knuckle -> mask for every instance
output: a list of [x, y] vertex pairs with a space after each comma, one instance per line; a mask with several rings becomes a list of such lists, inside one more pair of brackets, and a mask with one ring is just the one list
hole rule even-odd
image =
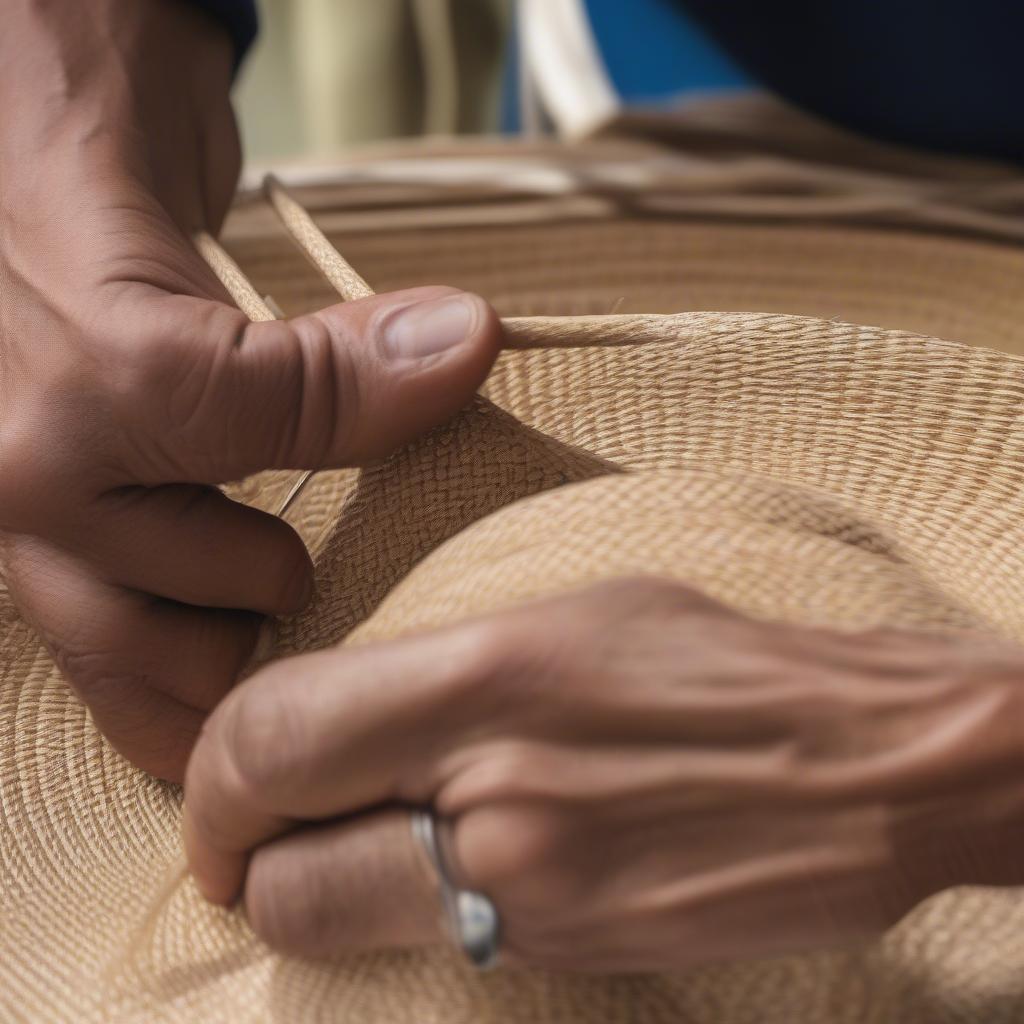
[[506, 877], [522, 877], [528, 874], [533, 874], [535, 878], [543, 877], [556, 861], [559, 845], [559, 838], [555, 829], [551, 828], [548, 824], [528, 819], [519, 833], [512, 837], [506, 835], [506, 846], [496, 864], [498, 870]]
[[444, 636], [444, 651], [439, 666], [439, 697], [455, 717], [469, 707], [477, 718], [495, 722], [507, 721], [522, 713], [533, 713], [564, 673], [559, 645], [551, 643], [542, 628], [526, 628], [513, 616], [500, 615], [459, 626]]
[[491, 691], [495, 685], [507, 676], [515, 650], [509, 626], [500, 616], [466, 624], [453, 631], [447, 639], [442, 676], [453, 690], [453, 696], [460, 699], [480, 689]]
[[516, 609], [459, 625], [444, 635], [445, 649], [440, 674], [442, 691], [454, 708], [471, 707], [481, 713], [485, 708], [496, 722], [499, 716], [534, 711], [546, 700], [569, 685], [573, 677], [573, 666], [578, 659], [579, 624], [567, 624], [564, 609], [560, 607], [533, 606]]
[[324, 316], [315, 314], [293, 322], [304, 370], [302, 391], [303, 399], [316, 414], [302, 417], [303, 429], [324, 431], [320, 436], [300, 439], [304, 450], [313, 450], [316, 463], [336, 462], [350, 453], [358, 455], [357, 435], [362, 418], [364, 380], [355, 353], [356, 346], [350, 332], [339, 316], [329, 322]]
[[472, 765], [469, 776], [474, 803], [496, 806], [503, 806], [542, 795], [544, 787], [543, 781], [538, 778], [538, 769], [543, 770], [531, 756], [532, 748], [526, 743], [519, 741], [506, 741], [490, 746], [485, 755]]
[[541, 903], [549, 902], [556, 889], [560, 863], [564, 860], [565, 835], [554, 814], [543, 811], [490, 807], [470, 812], [458, 826], [456, 840], [460, 864], [471, 883], [485, 890], [501, 890], [510, 884], [529, 880], [531, 890], [543, 890]]

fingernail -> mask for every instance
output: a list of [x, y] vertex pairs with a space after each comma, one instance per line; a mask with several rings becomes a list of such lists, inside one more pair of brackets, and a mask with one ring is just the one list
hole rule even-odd
[[393, 358], [417, 359], [440, 353], [461, 343], [469, 335], [476, 313], [473, 301], [468, 295], [458, 295], [414, 304], [401, 309], [389, 318], [385, 326], [384, 341], [388, 354]]

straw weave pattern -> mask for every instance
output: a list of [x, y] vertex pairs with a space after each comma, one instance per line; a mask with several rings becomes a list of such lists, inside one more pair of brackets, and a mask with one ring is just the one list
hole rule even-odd
[[[291, 515], [316, 557], [318, 599], [306, 614], [278, 624], [277, 653], [387, 638], [621, 575], [658, 574], [686, 582], [751, 615], [856, 630], [878, 625], [981, 632], [1024, 641], [1024, 368], [1019, 275], [1024, 259], [1016, 250], [978, 242], [831, 228], [639, 224], [623, 222], [532, 227], [534, 245], [501, 227], [368, 232], [355, 240], [360, 271], [379, 288], [412, 282], [411, 251], [428, 252], [436, 274], [498, 294], [508, 315], [551, 313], [567, 293], [576, 313], [608, 313], [622, 288], [669, 317], [644, 322], [644, 343], [515, 351], [503, 355], [477, 403], [378, 467], [315, 476]], [[1024, 1019], [1024, 893], [964, 888], [935, 896], [871, 948], [651, 977], [566, 977], [537, 972], [475, 975], [446, 950], [370, 955], [325, 965], [278, 957], [254, 938], [241, 916], [208, 907], [180, 871], [180, 792], [135, 771], [106, 745], [0, 587], [0, 1020], [468, 1022], [643, 1024], [1015, 1024]], [[279, 235], [239, 231], [232, 249], [261, 294], [270, 292], [290, 313], [324, 301], [322, 285]], [[243, 499], [272, 509], [289, 487], [290, 474], [263, 474], [232, 488]], [[745, 293], [769, 312], [676, 312], [705, 287], [736, 309]], [[657, 266], [612, 273], [612, 255], [644, 231]], [[871, 312], [856, 323], [822, 316], [821, 304]], [[574, 324], [542, 324], [552, 345]], [[910, 277], [927, 283], [919, 302], [906, 297]], [[717, 241], [722, 262], [700, 279]], [[821, 272], [801, 289], [799, 275], [814, 265]], [[728, 258], [741, 259], [730, 292]], [[588, 255], [570, 266], [568, 250]]]

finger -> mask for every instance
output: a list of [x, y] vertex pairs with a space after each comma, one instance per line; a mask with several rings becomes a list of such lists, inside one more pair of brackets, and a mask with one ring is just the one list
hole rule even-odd
[[447, 939], [435, 872], [411, 830], [408, 810], [386, 810], [339, 823], [294, 832], [254, 852], [245, 881], [244, 902], [249, 921], [258, 935], [274, 948], [293, 955], [324, 957], [382, 948], [404, 948], [439, 942]]
[[103, 495], [85, 509], [84, 519], [70, 525], [65, 543], [88, 560], [110, 582], [185, 604], [207, 607], [243, 609], [274, 615], [293, 614], [305, 607], [312, 594], [313, 563], [297, 533], [281, 519], [233, 501], [213, 487], [170, 485], [156, 488], [121, 488]]
[[330, 817], [390, 801], [421, 802], [431, 795], [435, 782], [427, 775], [443, 751], [478, 713], [473, 702], [458, 699], [465, 683], [483, 674], [487, 644], [470, 625], [383, 645], [319, 652], [273, 663], [251, 678], [216, 711], [204, 731], [188, 767], [183, 827], [186, 850], [200, 890], [214, 902], [229, 904], [238, 896], [248, 851], [299, 821]]
[[[523, 771], [506, 743], [499, 757], [471, 772], [463, 770], [469, 756], [477, 756], [483, 742], [501, 729], [506, 737], [521, 738], [563, 725], [575, 731], [576, 720], [541, 715], [536, 683], [553, 683], [559, 660], [574, 636], [579, 645], [593, 644], [592, 607], [611, 604], [613, 592], [596, 588], [579, 594], [526, 606], [436, 632], [378, 645], [325, 651], [277, 662], [254, 676], [217, 709], [196, 748], [188, 769], [184, 834], [191, 867], [202, 892], [214, 902], [229, 903], [238, 895], [248, 851], [298, 822], [352, 813], [386, 801], [417, 803], [438, 799], [447, 810], [459, 810], [499, 786], [512, 766], [522, 783]], [[610, 716], [602, 707], [598, 717], [620, 726], [627, 709], [619, 705]], [[572, 762], [566, 769], [579, 778], [579, 767]], [[535, 779], [544, 769], [527, 765]], [[610, 613], [598, 623], [615, 621]]]
[[[224, 305], [174, 297], [155, 299], [146, 315], [156, 321], [140, 326], [141, 336], [157, 338], [143, 357], [133, 360], [134, 386], [124, 389], [122, 415], [136, 431], [156, 440], [162, 459], [140, 454], [137, 436], [126, 437], [124, 452], [140, 483], [161, 483], [184, 479], [216, 483], [269, 468], [313, 468], [359, 464], [381, 457], [449, 417], [467, 403], [490, 369], [500, 347], [501, 328], [495, 312], [479, 297], [449, 289], [423, 288], [341, 304], [295, 320], [250, 324], [241, 313]], [[192, 323], [192, 333], [166, 338], [166, 322]]]
[[158, 777], [179, 781], [203, 719], [233, 685], [255, 643], [261, 618], [250, 613], [193, 609], [96, 581], [88, 568], [62, 550], [33, 538], [15, 537], [5, 547], [6, 575], [10, 592], [25, 617], [39, 633], [67, 678], [89, 707], [97, 726], [127, 759]]
[[500, 730], [505, 737], [522, 738], [557, 723], [538, 715], [537, 679], [549, 681], [560, 650], [581, 621], [579, 610], [595, 600], [585, 594], [516, 609], [435, 632], [378, 645], [325, 651], [277, 662], [251, 678], [216, 710], [196, 747], [187, 772], [184, 838], [191, 867], [201, 891], [213, 902], [231, 903], [241, 886], [248, 851], [297, 823], [352, 813], [386, 802], [425, 803], [458, 791], [464, 804], [498, 784], [513, 761], [505, 744], [496, 772], [483, 767], [470, 773], [464, 766], [479, 756], [483, 743]]

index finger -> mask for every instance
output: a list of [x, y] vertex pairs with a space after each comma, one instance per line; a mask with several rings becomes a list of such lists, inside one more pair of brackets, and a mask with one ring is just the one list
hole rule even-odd
[[189, 863], [201, 892], [210, 901], [227, 905], [237, 899], [250, 850], [300, 822], [345, 815], [388, 802], [422, 803], [430, 800], [442, 783], [445, 755], [486, 711], [481, 701], [466, 700], [467, 684], [488, 674], [494, 655], [483, 624], [468, 625], [381, 645], [320, 652], [275, 662], [233, 691], [208, 720], [193, 751], [186, 774], [183, 836]]

